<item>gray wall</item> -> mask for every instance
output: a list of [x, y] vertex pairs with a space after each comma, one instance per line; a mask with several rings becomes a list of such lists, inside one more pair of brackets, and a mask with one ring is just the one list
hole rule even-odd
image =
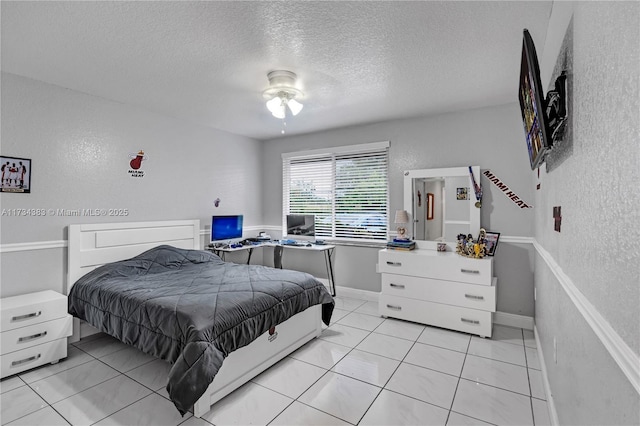
[[[540, 65], [547, 76], [558, 72], [557, 62], [566, 62], [571, 66], [572, 104], [568, 140], [559, 145], [546, 166], [541, 169], [541, 190], [536, 194], [535, 239], [558, 266], [545, 262], [541, 256], [535, 256], [535, 285], [537, 290], [536, 325], [546, 363], [551, 390], [561, 424], [600, 425], [640, 424], [640, 397], [562, 286], [568, 281], [587, 299], [592, 311], [602, 316], [636, 356], [640, 353], [640, 188], [640, 127], [639, 123], [640, 99], [639, 79], [640, 61], [640, 5], [636, 2], [582, 2], [571, 4], [555, 4], [547, 37], [546, 46], [563, 44], [558, 55], [547, 49]], [[552, 208], [562, 206], [562, 233], [553, 230]], [[557, 342], [557, 364], [554, 360], [554, 337]]]
[[[2, 155], [31, 158], [33, 168], [31, 178], [32, 190], [30, 194], [1, 193], [0, 200], [3, 209], [128, 209], [128, 215], [121, 217], [69, 217], [48, 215], [38, 217], [2, 215], [1, 220], [1, 244], [66, 240], [66, 226], [72, 223], [163, 220], [192, 218], [201, 220], [201, 229], [209, 228], [211, 214], [244, 214], [246, 227], [262, 224], [260, 182], [262, 171], [258, 141], [160, 115], [129, 105], [114, 102], [10, 74], [2, 73], [2, 130]], [[1, 297], [45, 289], [63, 291], [66, 271], [66, 248], [56, 248], [1, 253]], [[144, 149], [148, 159], [142, 163], [143, 178], [129, 177], [129, 154]], [[221, 198], [220, 206], [215, 208], [212, 201]]]
[[[403, 208], [403, 170], [479, 165], [482, 171], [489, 169], [512, 188], [523, 200], [533, 203], [534, 187], [530, 180], [530, 171], [523, 134], [518, 103], [446, 114], [437, 116], [398, 120], [276, 139], [265, 142], [263, 147], [264, 171], [262, 188], [265, 195], [263, 211], [265, 224], [279, 226], [282, 213], [282, 153], [321, 148], [389, 140], [390, 200], [390, 212]], [[495, 261], [498, 280], [498, 311], [533, 317], [533, 266], [531, 258], [531, 244], [500, 243]], [[481, 182], [485, 192], [480, 223], [489, 230], [508, 236], [532, 237], [533, 233], [533, 212], [529, 209], [520, 209], [484, 177]], [[339, 246], [336, 251], [336, 285], [377, 292], [381, 291], [380, 276], [376, 272], [377, 248]], [[302, 263], [296, 267], [304, 267]]]

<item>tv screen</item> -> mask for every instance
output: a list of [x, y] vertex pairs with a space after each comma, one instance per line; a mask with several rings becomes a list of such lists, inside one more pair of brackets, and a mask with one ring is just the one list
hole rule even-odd
[[519, 98], [526, 141], [532, 171], [540, 166], [544, 161], [545, 156], [553, 144], [549, 136], [549, 131], [545, 111], [543, 88], [541, 84], [539, 68], [535, 46], [527, 29], [524, 30], [521, 64], [519, 92]]
[[314, 215], [287, 215], [286, 219], [287, 231], [287, 235], [298, 236], [315, 236], [315, 219]]
[[228, 240], [242, 237], [243, 229], [243, 215], [227, 215], [225, 216], [212, 216], [211, 233], [211, 241], [215, 241]]

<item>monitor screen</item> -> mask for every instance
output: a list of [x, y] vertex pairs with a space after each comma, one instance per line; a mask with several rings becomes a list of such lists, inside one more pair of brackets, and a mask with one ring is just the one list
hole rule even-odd
[[228, 215], [226, 216], [212, 216], [211, 233], [211, 241], [229, 240], [236, 238], [242, 238], [243, 228], [243, 215]]
[[544, 101], [543, 88], [540, 79], [540, 72], [535, 47], [529, 33], [525, 28], [523, 39], [519, 93], [519, 98], [526, 141], [531, 169], [533, 170], [542, 164], [547, 153], [552, 145], [552, 141], [549, 137], [548, 127]]
[[286, 224], [287, 228], [287, 235], [296, 237], [299, 236], [315, 236], [315, 219], [314, 215], [287, 215], [287, 220]]

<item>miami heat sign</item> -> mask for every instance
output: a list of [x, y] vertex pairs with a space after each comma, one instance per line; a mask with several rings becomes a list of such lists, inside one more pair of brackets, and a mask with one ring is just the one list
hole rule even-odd
[[141, 169], [143, 162], [148, 159], [143, 150], [141, 150], [136, 153], [129, 154], [129, 158], [130, 160], [129, 164], [130, 168], [128, 172], [129, 176], [139, 178], [144, 177], [144, 170]]

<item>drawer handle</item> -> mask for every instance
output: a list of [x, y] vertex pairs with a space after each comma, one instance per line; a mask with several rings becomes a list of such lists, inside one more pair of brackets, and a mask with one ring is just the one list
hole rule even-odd
[[18, 321], [36, 317], [40, 316], [42, 312], [40, 311], [36, 312], [35, 312], [28, 314], [11, 317], [11, 321]]
[[394, 310], [399, 311], [402, 309], [401, 306], [399, 306], [387, 304], [387, 308]]
[[405, 287], [405, 285], [400, 284], [390, 283], [390, 287], [402, 289], [406, 288]]
[[39, 359], [41, 356], [41, 354], [39, 354], [34, 356], [20, 360], [16, 361], [13, 361], [11, 364], [12, 367], [16, 366], [32, 361]]
[[484, 300], [484, 297], [482, 296], [475, 295], [469, 294], [465, 294], [465, 297], [470, 299], [479, 300]]
[[463, 322], [471, 324], [478, 324], [481, 323], [477, 320], [475, 320], [464, 318], [459, 319]]
[[390, 266], [400, 266], [403, 264], [400, 262], [395, 262], [387, 261], [386, 264]]
[[475, 270], [467, 269], [462, 268], [461, 271], [461, 272], [465, 273], [478, 274], [481, 272], [479, 270]]
[[45, 332], [38, 333], [30, 336], [20, 337], [18, 340], [18, 342], [23, 342], [35, 339], [46, 336], [47, 335], [47, 331], [43, 331]]

